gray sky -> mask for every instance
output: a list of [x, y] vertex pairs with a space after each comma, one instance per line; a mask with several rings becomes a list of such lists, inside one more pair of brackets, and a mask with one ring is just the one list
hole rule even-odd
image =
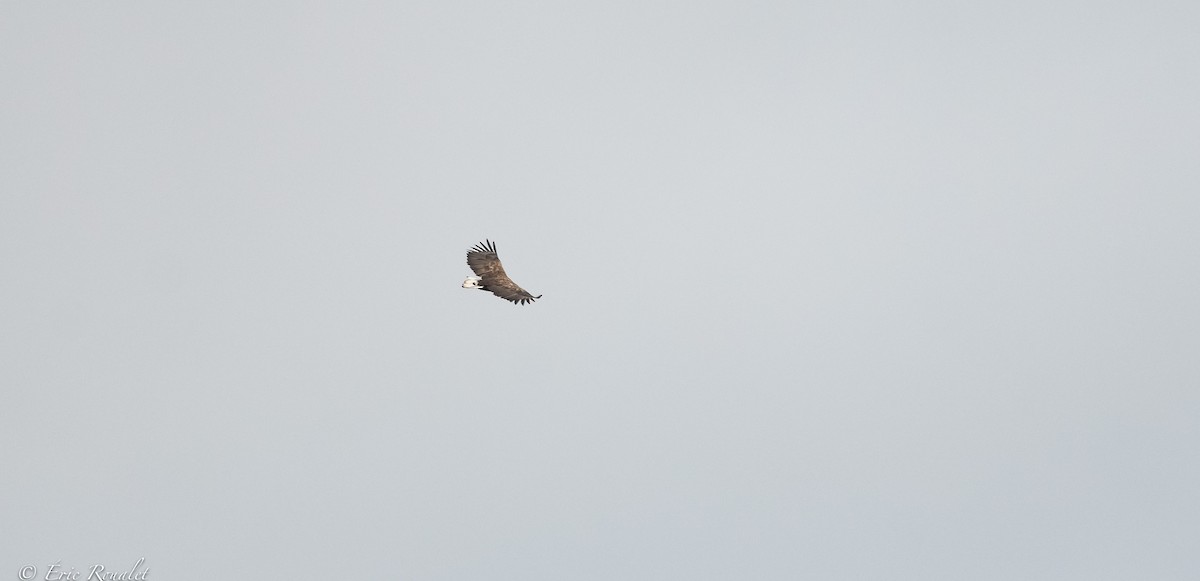
[[[382, 578], [423, 580], [900, 579], [1062, 580], [1197, 579], [1200, 567], [1200, 77], [1200, 5], [1184, 2], [616, 2], [528, 2], [245, 3], [6, 2], [0, 9], [0, 374], [6, 419], [0, 423], [0, 576], [17, 579], [24, 565], [124, 570], [144, 556], [152, 579]], [[495, 239], [510, 275], [543, 299], [523, 308], [461, 286], [468, 246]]]

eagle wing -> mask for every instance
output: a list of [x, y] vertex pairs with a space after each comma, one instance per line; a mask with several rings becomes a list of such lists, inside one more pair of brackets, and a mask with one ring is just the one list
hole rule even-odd
[[495, 244], [486, 239], [485, 242], [477, 244], [467, 253], [467, 262], [472, 271], [481, 279], [481, 289], [489, 291], [499, 297], [517, 304], [527, 304], [542, 296], [535, 296], [523, 289], [511, 280], [506, 273], [497, 254]]

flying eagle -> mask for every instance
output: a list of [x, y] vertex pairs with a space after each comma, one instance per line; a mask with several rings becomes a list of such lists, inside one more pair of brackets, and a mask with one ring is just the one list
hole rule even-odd
[[520, 287], [508, 277], [497, 254], [495, 243], [485, 239], [485, 243], [476, 244], [467, 254], [467, 264], [478, 277], [469, 277], [463, 282], [462, 287], [478, 289], [491, 292], [499, 297], [517, 304], [528, 304], [539, 298], [543, 295], [534, 296]]

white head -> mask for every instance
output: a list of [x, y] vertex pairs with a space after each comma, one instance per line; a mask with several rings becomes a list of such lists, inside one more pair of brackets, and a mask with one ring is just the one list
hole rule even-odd
[[481, 288], [480, 279], [477, 277], [468, 277], [462, 284], [462, 288], [475, 289]]

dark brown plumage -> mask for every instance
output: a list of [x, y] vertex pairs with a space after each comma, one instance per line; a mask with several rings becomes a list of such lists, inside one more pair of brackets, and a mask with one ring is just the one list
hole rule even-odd
[[[534, 296], [513, 282], [507, 275], [498, 256], [495, 245], [489, 239], [484, 242], [476, 245], [467, 253], [467, 263], [471, 269], [480, 279], [478, 285], [469, 288], [477, 288], [491, 292], [499, 297], [517, 304], [529, 304], [543, 295]], [[466, 282], [463, 287], [468, 287]]]

